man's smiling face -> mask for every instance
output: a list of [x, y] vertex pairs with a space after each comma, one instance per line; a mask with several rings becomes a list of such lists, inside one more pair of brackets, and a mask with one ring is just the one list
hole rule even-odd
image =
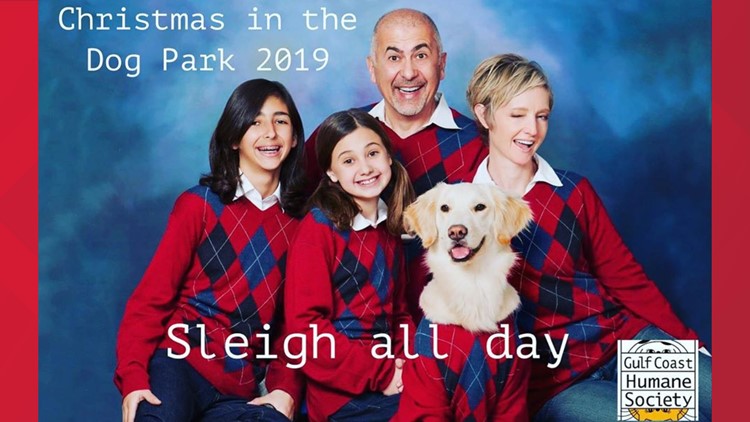
[[428, 121], [436, 107], [435, 98], [440, 82], [444, 77], [446, 54], [442, 52], [430, 25], [420, 20], [409, 20], [396, 19], [381, 23], [375, 36], [372, 54], [367, 60], [372, 82], [376, 83], [386, 103], [386, 119], [416, 119]]

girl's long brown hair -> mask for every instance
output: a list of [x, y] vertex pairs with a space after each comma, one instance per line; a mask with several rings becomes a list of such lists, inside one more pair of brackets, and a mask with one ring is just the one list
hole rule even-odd
[[[357, 109], [350, 109], [332, 114], [321, 123], [317, 135], [315, 148], [316, 158], [320, 169], [327, 170], [331, 167], [333, 149], [339, 141], [361, 127], [369, 129], [378, 135], [392, 161], [391, 168], [392, 176], [385, 190], [381, 195], [388, 206], [388, 215], [385, 226], [392, 235], [400, 235], [403, 231], [402, 223], [404, 209], [415, 199], [415, 193], [405, 168], [394, 158], [392, 144], [389, 138], [376, 119], [363, 110]], [[308, 209], [315, 207], [320, 208], [339, 230], [349, 230], [354, 217], [361, 211], [353, 198], [339, 184], [332, 181], [325, 174], [308, 202]]]

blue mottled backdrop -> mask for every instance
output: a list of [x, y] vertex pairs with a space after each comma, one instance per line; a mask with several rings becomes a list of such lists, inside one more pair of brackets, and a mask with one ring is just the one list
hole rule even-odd
[[[555, 93], [555, 108], [542, 154], [554, 165], [587, 175], [598, 189], [623, 237], [651, 276], [670, 299], [677, 313], [711, 345], [711, 4], [708, 0], [578, 1], [430, 1], [252, 1], [153, 0], [109, 2], [102, 0], [52, 0], [39, 3], [40, 208], [39, 213], [39, 389], [40, 421], [111, 421], [120, 418], [120, 397], [112, 381], [116, 332], [126, 301], [142, 275], [161, 236], [174, 199], [208, 170], [207, 147], [211, 132], [232, 89], [243, 80], [258, 77], [280, 80], [292, 91], [308, 132], [331, 112], [379, 99], [364, 62], [373, 23], [383, 12], [400, 6], [420, 7], [436, 20], [448, 55], [447, 76], [441, 87], [452, 106], [468, 114], [463, 93], [474, 66], [493, 53], [516, 52], [538, 61], [550, 75]], [[136, 30], [135, 14], [162, 12], [206, 15], [221, 13], [222, 30], [161, 30], [153, 28]], [[179, 61], [163, 71], [162, 51], [166, 48], [193, 55], [216, 53], [222, 48], [234, 70], [182, 72]], [[78, 21], [65, 7], [80, 7], [82, 12], [106, 13], [123, 15], [131, 30], [66, 30]], [[133, 78], [135, 57], [123, 61], [120, 71], [88, 71], [88, 48], [125, 57], [140, 55], [138, 76]], [[282, 27], [271, 17], [271, 30], [247, 30], [256, 14], [258, 27], [265, 27], [265, 13], [278, 13]], [[273, 53], [266, 67], [276, 68], [274, 52], [281, 51], [280, 70], [258, 71], [266, 55], [262, 47]], [[338, 17], [329, 16], [323, 31], [322, 8]], [[306, 29], [305, 10], [317, 30]], [[289, 64], [283, 61], [283, 47], [291, 53]], [[118, 67], [112, 55], [109, 67]]]

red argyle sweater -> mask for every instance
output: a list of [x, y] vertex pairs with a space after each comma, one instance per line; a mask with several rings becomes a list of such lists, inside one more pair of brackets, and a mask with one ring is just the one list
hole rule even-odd
[[[564, 186], [556, 187], [539, 182], [523, 197], [531, 206], [535, 221], [512, 241], [521, 258], [509, 281], [519, 292], [523, 301], [517, 320], [521, 331], [536, 334], [541, 358], [533, 360], [529, 394], [530, 411], [536, 412], [542, 404], [580, 378], [591, 373], [615, 354], [618, 339], [629, 339], [650, 323], [679, 339], [697, 339], [696, 334], [681, 322], [653, 281], [648, 278], [618, 234], [601, 201], [588, 180], [575, 173], [555, 170]], [[549, 334], [558, 350], [565, 334], [569, 335], [560, 366], [553, 369], [547, 367], [547, 362], [554, 363], [544, 334]]]
[[[281, 307], [285, 255], [298, 222], [282, 212], [278, 204], [262, 212], [244, 197], [225, 206], [208, 187], [198, 186], [185, 192], [177, 199], [161, 242], [143, 278], [128, 302], [118, 335], [115, 382], [123, 396], [134, 390], [149, 388], [148, 363], [157, 348], [171, 348], [175, 354], [182, 354], [186, 348], [167, 336], [169, 326], [180, 323], [189, 325], [188, 333], [181, 329], [174, 330], [173, 334], [192, 346], [186, 361], [221, 392], [251, 399], [258, 396], [257, 384], [265, 377], [268, 390], [283, 389], [299, 403], [301, 388], [301, 376], [278, 360], [269, 361], [254, 358], [265, 351], [264, 341], [256, 335], [265, 332], [262, 325], [269, 324], [271, 338], [275, 338], [271, 351], [280, 356], [283, 313]], [[224, 351], [225, 339], [235, 332], [249, 338], [249, 348], [233, 348], [233, 354], [248, 353], [245, 359], [231, 359]], [[207, 353], [216, 355], [209, 360], [201, 356], [201, 331], [198, 324], [204, 324]]]
[[[513, 318], [508, 318], [501, 324], [507, 324], [508, 350], [502, 339], [493, 339], [490, 343], [490, 348], [495, 356], [510, 354], [513, 358], [494, 358], [487, 353], [487, 343], [491, 333], [472, 333], [457, 325], [437, 325], [437, 336], [430, 326], [431, 322], [424, 318], [418, 327], [414, 341], [418, 359], [406, 361], [403, 374], [404, 387], [398, 412], [394, 420], [401, 422], [422, 421], [427, 422], [464, 421], [501, 421], [512, 422], [527, 421], [529, 416], [526, 399], [529, 377], [529, 361], [515, 357], [519, 340]], [[433, 351], [436, 346], [438, 357]]]
[[[481, 139], [475, 121], [451, 108], [454, 120], [459, 129], [445, 129], [433, 124], [406, 138], [402, 138], [381, 121], [382, 126], [392, 142], [396, 158], [405, 166], [414, 187], [416, 194], [420, 195], [433, 187], [440, 182], [453, 183], [472, 179], [478, 166], [489, 152]], [[427, 273], [423, 265], [424, 250], [418, 240], [404, 242], [405, 261], [407, 268], [407, 300], [414, 322], [418, 323], [423, 316], [418, 304], [420, 294], [427, 281]], [[319, 169], [316, 161], [315, 148], [317, 128], [308, 139], [305, 145], [306, 164], [309, 180], [319, 181], [325, 169]], [[374, 104], [362, 108], [370, 111]]]
[[[396, 356], [402, 356], [404, 347], [403, 331], [399, 324], [409, 324], [409, 332], [414, 332], [411, 320], [406, 310], [401, 272], [403, 268], [400, 239], [388, 233], [384, 223], [357, 231], [338, 231], [320, 209], [313, 208], [303, 220], [290, 248], [287, 269], [288, 276], [285, 288], [285, 314], [291, 332], [306, 334], [306, 362], [302, 369], [307, 378], [307, 401], [310, 419], [314, 421], [325, 420], [353, 398], [365, 392], [379, 392], [387, 387], [395, 373], [394, 359], [380, 359], [372, 357], [371, 350], [374, 345], [382, 343], [383, 339], [373, 337], [378, 334], [387, 334], [393, 343], [393, 351]], [[331, 342], [324, 337], [317, 342], [317, 358], [313, 358], [314, 342], [311, 324], [317, 327], [318, 335], [325, 333], [334, 336], [335, 358], [331, 359]], [[289, 342], [293, 354], [300, 354], [300, 342]]]

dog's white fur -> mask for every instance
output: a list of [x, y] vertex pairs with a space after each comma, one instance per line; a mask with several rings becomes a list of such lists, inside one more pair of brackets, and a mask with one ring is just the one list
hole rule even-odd
[[[425, 262], [434, 276], [421, 293], [419, 304], [427, 318], [435, 323], [459, 325], [472, 332], [497, 332], [498, 323], [507, 318], [520, 304], [520, 298], [515, 289], [507, 283], [507, 277], [517, 258], [510, 246], [510, 240], [523, 229], [533, 219], [528, 203], [519, 198], [508, 195], [495, 186], [465, 183], [451, 185], [440, 183], [421, 196], [405, 210], [404, 223], [407, 232], [417, 234], [427, 250]], [[476, 252], [466, 261], [456, 262], [449, 252], [456, 242], [449, 237], [450, 228], [460, 226], [467, 228], [462, 243]]]

